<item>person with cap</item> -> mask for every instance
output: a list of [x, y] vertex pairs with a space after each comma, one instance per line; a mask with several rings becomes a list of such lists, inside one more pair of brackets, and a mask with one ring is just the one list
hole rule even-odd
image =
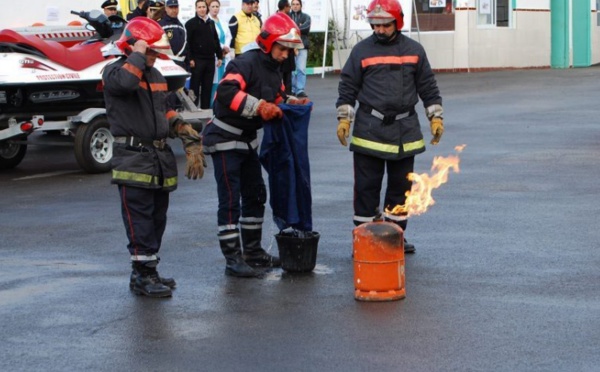
[[186, 61], [188, 49], [187, 42], [187, 33], [185, 27], [178, 18], [179, 12], [179, 4], [178, 0], [166, 0], [165, 5], [165, 14], [159, 22], [169, 40], [174, 57], [173, 58], [174, 62], [183, 68], [189, 71], [189, 67]]
[[196, 0], [196, 15], [185, 23], [187, 35], [187, 42], [189, 46], [188, 58], [190, 65], [192, 75], [190, 81], [190, 88], [194, 93], [197, 98], [195, 103], [202, 109], [209, 109], [211, 104], [211, 98], [212, 84], [216, 68], [221, 66], [223, 58], [223, 54], [215, 24], [208, 15], [208, 6], [206, 0]]
[[117, 8], [118, 4], [117, 0], [107, 0], [103, 2], [101, 7], [102, 7], [104, 14], [108, 17], [112, 16], [117, 14], [118, 9]]
[[242, 9], [232, 16], [229, 21], [229, 26], [232, 37], [230, 48], [234, 49], [235, 55], [236, 56], [242, 55], [244, 46], [255, 41], [261, 30], [261, 21], [253, 13], [254, 9], [253, 6], [256, 0], [242, 0]]
[[[367, 19], [374, 33], [356, 44], [342, 70], [338, 87], [339, 95], [336, 103], [338, 123], [336, 135], [343, 146], [347, 145], [351, 123], [355, 122], [349, 149], [353, 151], [354, 183], [354, 225], [373, 221], [378, 215], [382, 182], [387, 169], [387, 187], [385, 192], [384, 207], [388, 210], [405, 204], [406, 196], [412, 185], [407, 175], [413, 172], [415, 155], [425, 151], [425, 144], [415, 106], [420, 98], [423, 103], [433, 137], [431, 144], [436, 145], [444, 132], [442, 101], [435, 77], [424, 49], [421, 44], [401, 34], [404, 15], [399, 0], [372, 0], [367, 9]], [[384, 218], [407, 230], [407, 211], [392, 214], [386, 211]], [[405, 253], [414, 253], [415, 247], [405, 241], [404, 247]], [[355, 113], [355, 104], [358, 100], [359, 106]]]
[[147, 17], [156, 21], [159, 22], [165, 14], [164, 5], [164, 1], [162, 0], [150, 0], [148, 4], [147, 15]]
[[129, 282], [130, 289], [137, 294], [152, 297], [170, 297], [176, 284], [175, 279], [159, 276], [157, 268], [162, 239], [166, 227], [170, 193], [177, 188], [177, 164], [173, 151], [166, 141], [167, 137], [178, 137], [182, 140], [187, 159], [186, 176], [192, 179], [202, 178], [204, 170], [204, 158], [200, 135], [174, 111], [167, 107], [166, 98], [168, 94], [167, 81], [154, 65], [157, 58], [168, 58], [172, 53], [167, 37], [158, 23], [146, 17], [136, 17], [127, 24], [120, 38], [115, 43], [123, 55], [105, 67], [102, 77], [107, 118], [114, 138], [112, 165], [112, 183], [118, 185], [121, 202], [121, 212], [128, 240], [127, 246], [132, 262], [132, 270]]
[[266, 189], [257, 151], [258, 144], [257, 133], [263, 122], [283, 117], [283, 112], [276, 104], [285, 102], [291, 104], [307, 104], [309, 100], [288, 96], [283, 92], [280, 66], [293, 49], [302, 47], [300, 32], [291, 18], [281, 13], [276, 13], [266, 20], [260, 33], [255, 39], [258, 48], [249, 50], [229, 63], [224, 76], [218, 87], [213, 111], [215, 116], [207, 125], [203, 133], [204, 152], [211, 155], [218, 193], [218, 238], [221, 250], [226, 260], [225, 275], [239, 277], [257, 277], [262, 274], [255, 268], [266, 267], [277, 267], [281, 265], [279, 258], [268, 254], [261, 245], [266, 197]]
[[306, 78], [306, 67], [308, 55], [308, 50], [310, 46], [309, 34], [311, 26], [311, 17], [302, 11], [302, 0], [291, 0], [292, 11], [290, 15], [300, 30], [304, 48], [298, 51], [298, 53], [295, 58], [296, 70], [293, 76], [292, 89], [294, 94], [299, 97], [308, 97], [305, 92]]
[[146, 17], [147, 15], [148, 4], [148, 0], [138, 0], [138, 6], [131, 12], [126, 16], [127, 21], [129, 21], [137, 17]]

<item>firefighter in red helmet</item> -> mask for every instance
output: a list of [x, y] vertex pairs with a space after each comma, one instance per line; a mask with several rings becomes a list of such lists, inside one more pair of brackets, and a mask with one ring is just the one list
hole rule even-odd
[[280, 66], [288, 58], [293, 57], [293, 49], [303, 48], [299, 30], [289, 16], [278, 12], [265, 21], [256, 40], [256, 46], [237, 57], [228, 64], [223, 78], [217, 88], [214, 104], [214, 118], [206, 127], [203, 134], [204, 152], [212, 156], [214, 173], [218, 189], [218, 238], [221, 250], [226, 260], [225, 274], [238, 277], [258, 277], [261, 273], [255, 268], [280, 266], [280, 259], [269, 254], [261, 247], [266, 195], [266, 188], [262, 175], [257, 150], [258, 145], [257, 134], [263, 122], [282, 117], [283, 113], [277, 104], [285, 102], [291, 104], [307, 104], [309, 100], [285, 95]]
[[112, 165], [112, 183], [117, 184], [120, 193], [122, 216], [128, 240], [127, 247], [131, 256], [132, 268], [130, 287], [135, 293], [152, 297], [170, 297], [175, 284], [173, 279], [159, 276], [157, 271], [158, 255], [166, 225], [169, 193], [177, 188], [177, 163], [172, 151], [165, 138], [178, 136], [183, 142], [187, 158], [186, 177], [194, 179], [202, 177], [204, 160], [200, 138], [197, 132], [174, 111], [167, 108], [168, 82], [154, 66], [157, 57], [166, 58], [172, 54], [169, 42], [159, 23], [144, 17], [136, 17], [127, 24], [120, 38], [115, 44], [124, 55], [107, 66], [103, 72], [104, 92], [106, 111], [111, 133], [114, 137]]
[[[398, 0], [373, 0], [367, 8], [367, 17], [374, 34], [355, 45], [342, 71], [338, 88], [339, 96], [336, 103], [338, 123], [337, 135], [341, 145], [346, 146], [352, 122], [354, 124], [349, 148], [353, 152], [354, 176], [354, 224], [358, 225], [374, 220], [380, 207], [380, 193], [385, 172], [387, 171], [387, 186], [385, 192], [384, 208], [392, 208], [398, 205], [404, 205], [411, 183], [406, 176], [413, 171], [415, 155], [425, 151], [425, 143], [415, 108], [420, 98], [423, 103], [433, 137], [430, 144], [437, 145], [444, 131], [442, 101], [435, 77], [423, 47], [415, 41], [401, 34], [404, 13]], [[405, 231], [407, 226], [407, 216], [385, 213], [385, 219], [397, 224]], [[405, 252], [414, 253], [415, 247], [405, 241]], [[356, 101], [359, 107], [355, 110]]]

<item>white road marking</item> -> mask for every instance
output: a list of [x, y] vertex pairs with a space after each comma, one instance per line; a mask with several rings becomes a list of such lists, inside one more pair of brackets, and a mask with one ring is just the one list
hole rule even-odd
[[13, 181], [18, 181], [34, 179], [41, 178], [53, 177], [54, 176], [81, 172], [78, 170], [72, 170], [70, 171], [57, 171], [53, 172], [45, 173], [29, 176], [18, 178], [13, 179]]

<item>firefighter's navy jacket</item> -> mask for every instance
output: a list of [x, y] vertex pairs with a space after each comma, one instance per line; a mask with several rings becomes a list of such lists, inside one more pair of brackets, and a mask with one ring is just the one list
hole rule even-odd
[[394, 40], [385, 44], [378, 42], [375, 34], [361, 41], [354, 47], [342, 71], [339, 87], [339, 96], [336, 107], [346, 104], [354, 107], [356, 100], [359, 104], [354, 124], [350, 150], [388, 160], [399, 159], [417, 154], [425, 151], [425, 145], [418, 118], [414, 108], [420, 97], [426, 108], [436, 104], [441, 105], [442, 99], [424, 49], [420, 44], [399, 33]]
[[204, 152], [209, 154], [219, 151], [225, 151], [234, 150], [247, 152], [258, 147], [257, 130], [262, 128], [262, 120], [259, 116], [255, 116], [256, 108], [260, 99], [273, 103], [281, 103], [286, 97], [284, 91], [280, 69], [281, 65], [267, 54], [258, 49], [254, 49], [246, 52], [229, 63], [224, 76], [217, 89], [216, 97], [213, 110], [216, 118], [207, 125], [203, 133]]
[[[113, 137], [136, 137], [147, 143], [156, 140], [165, 140], [170, 134], [166, 98], [168, 92], [166, 80], [157, 69], [145, 67], [145, 55], [135, 51], [127, 59], [122, 58], [107, 66], [103, 74], [104, 93], [107, 116]], [[175, 157], [169, 146], [159, 149], [151, 145], [133, 146], [115, 142], [113, 148], [112, 168], [113, 166], [112, 183], [152, 189], [163, 189], [171, 191], [177, 188], [177, 166]]]

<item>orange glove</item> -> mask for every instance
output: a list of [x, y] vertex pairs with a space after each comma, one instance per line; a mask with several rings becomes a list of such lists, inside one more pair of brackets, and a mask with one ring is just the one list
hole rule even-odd
[[289, 98], [286, 103], [292, 105], [305, 105], [311, 102], [309, 98]]
[[282, 110], [276, 105], [272, 103], [267, 102], [261, 99], [255, 112], [265, 121], [269, 121], [278, 118], [282, 118], [283, 114]]

